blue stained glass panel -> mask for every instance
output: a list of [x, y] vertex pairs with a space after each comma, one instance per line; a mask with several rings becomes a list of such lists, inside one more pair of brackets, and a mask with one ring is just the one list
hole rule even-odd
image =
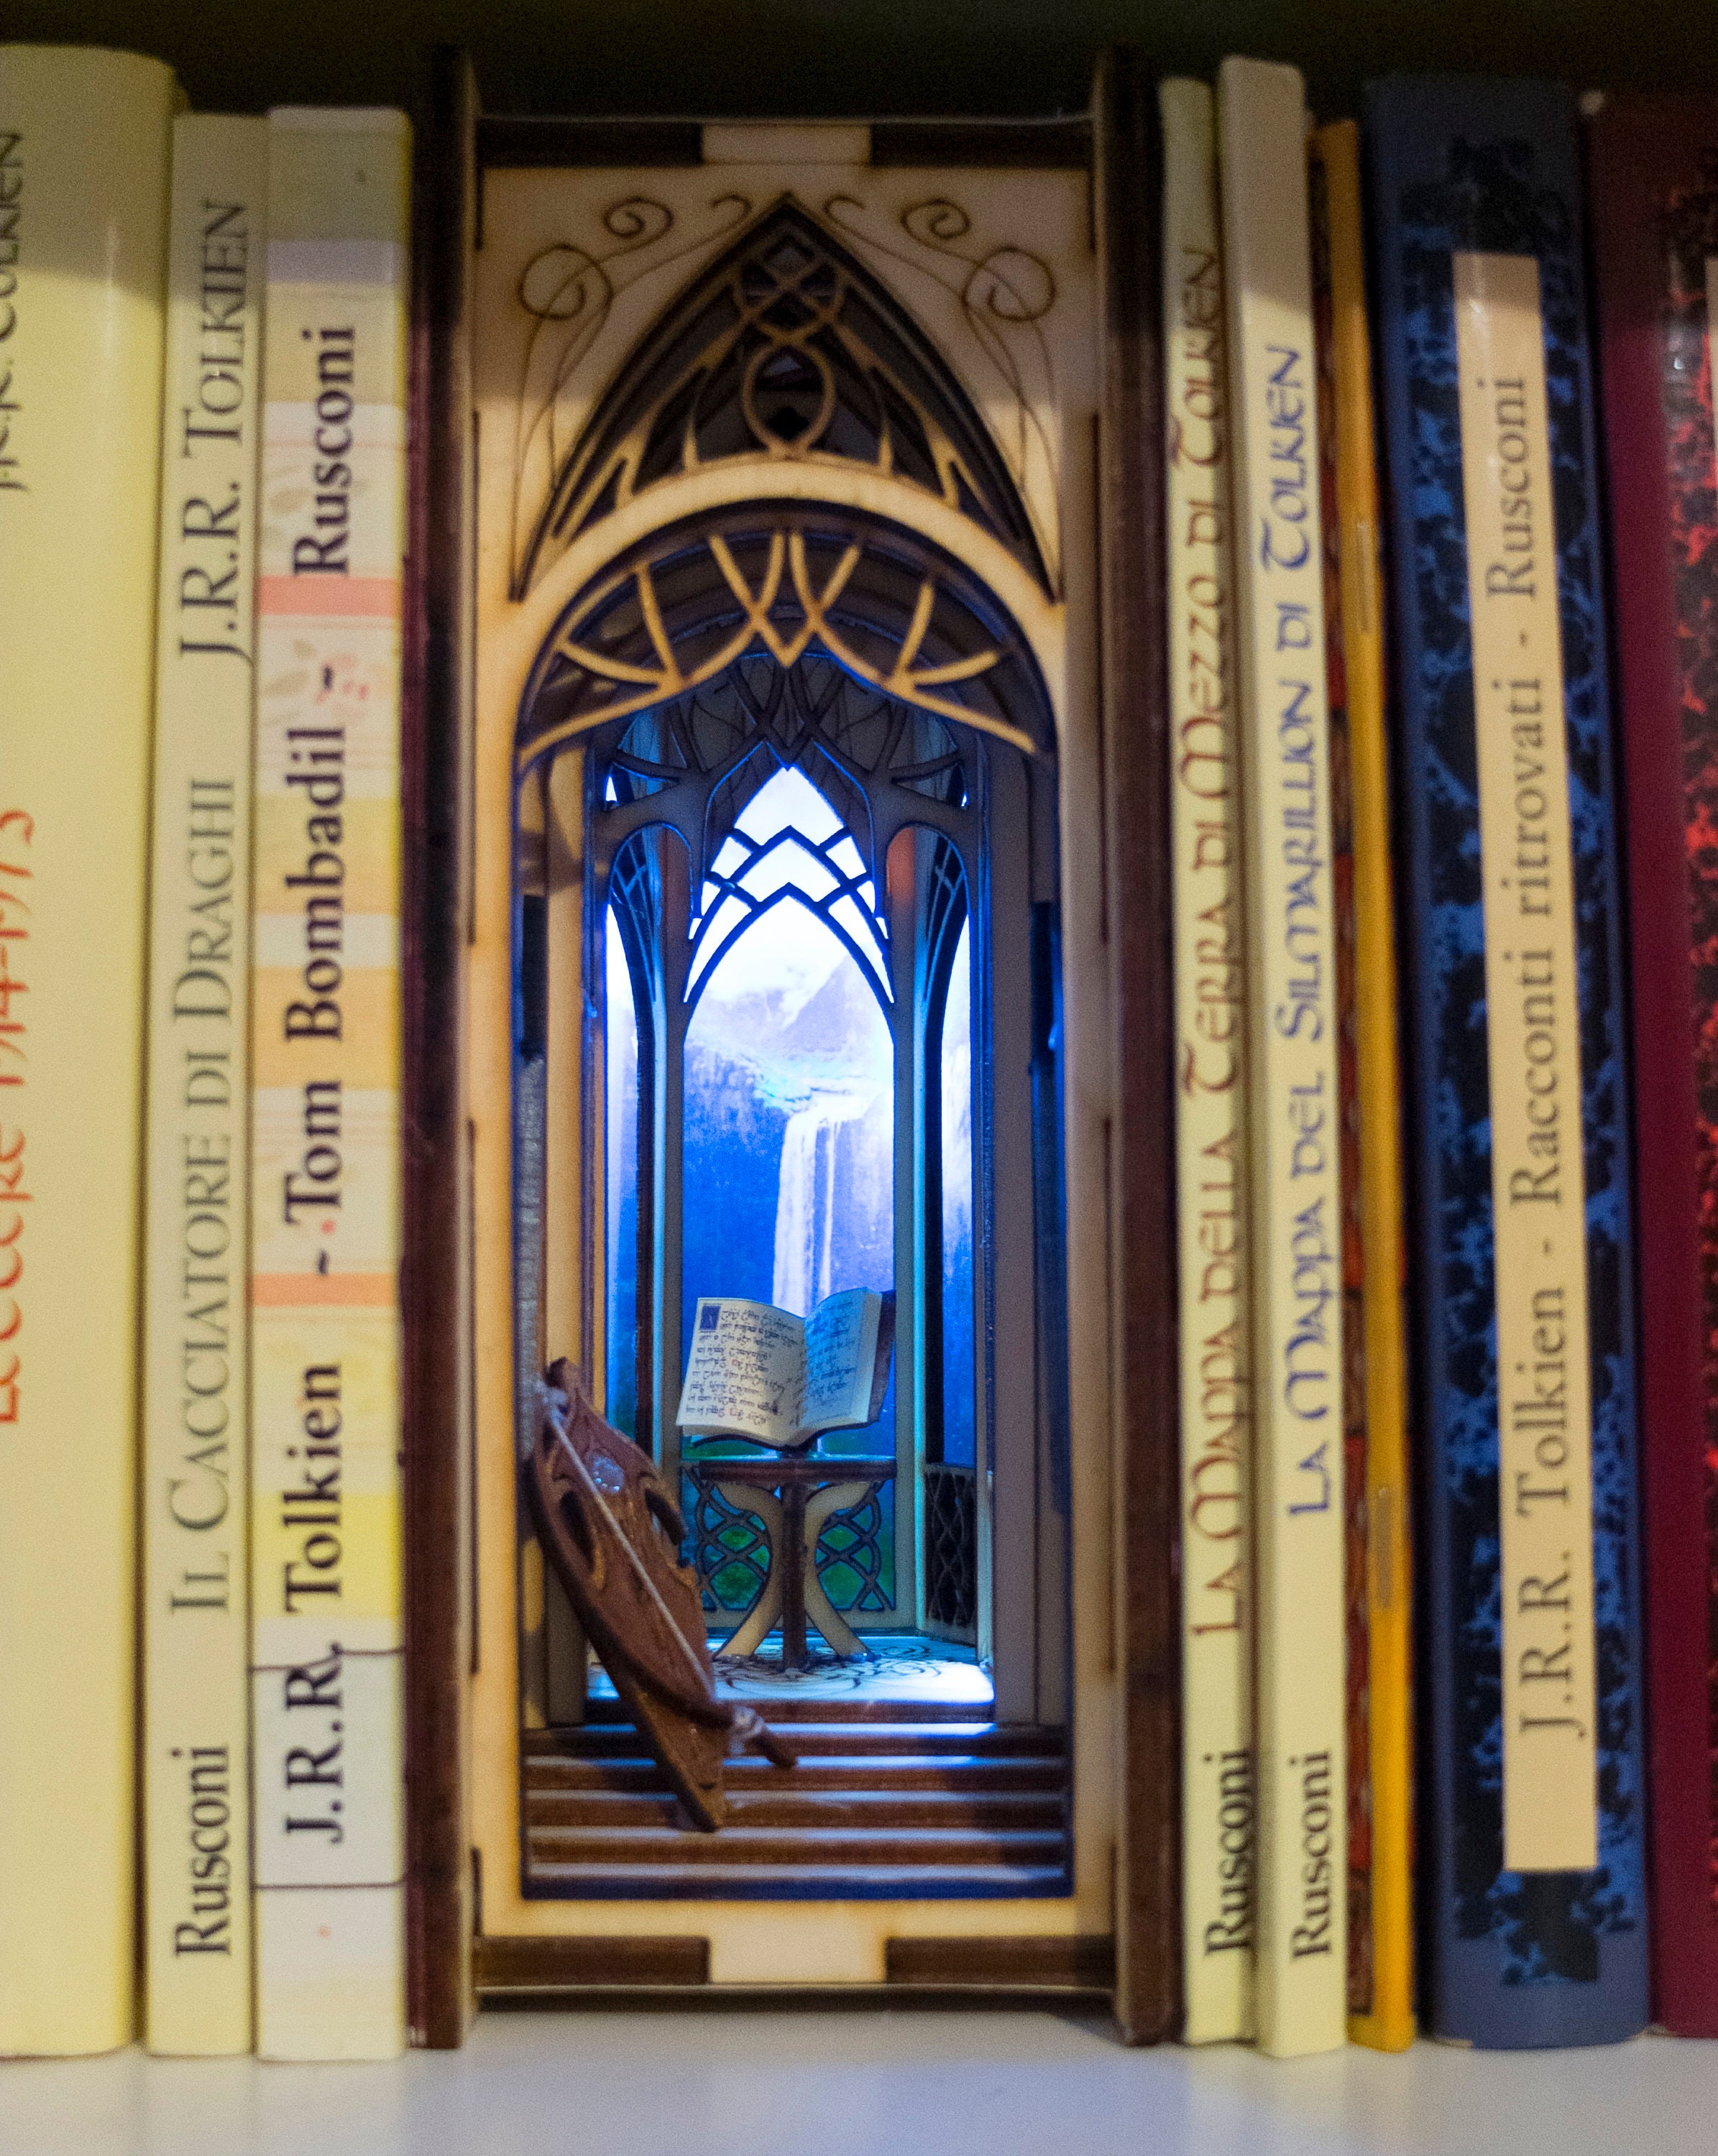
[[971, 1070], [971, 941], [970, 923], [962, 927], [953, 962], [943, 1018], [941, 1045], [941, 1134], [943, 1406], [942, 1458], [946, 1463], [971, 1466], [975, 1463], [972, 1101]]
[[[702, 1294], [745, 1296], [807, 1316], [829, 1294], [855, 1286], [883, 1290], [893, 1285], [894, 1048], [878, 991], [887, 977], [886, 947], [869, 883], [861, 886], [869, 911], [844, 897], [848, 943], [814, 909], [836, 884], [815, 848], [829, 847], [841, 827], [828, 801], [798, 770], [779, 770], [754, 797], [735, 825], [750, 848], [728, 839], [712, 865], [765, 907], [723, 949], [720, 906], [745, 911], [712, 882], [702, 896], [711, 923], [702, 947], [719, 950], [703, 978], [695, 960], [697, 1003], [686, 1035], [683, 1069], [682, 1212], [685, 1337]], [[893, 1370], [880, 1416], [867, 1430], [826, 1433], [818, 1449], [834, 1455], [894, 1451]], [[882, 1491], [880, 1589], [887, 1608], [893, 1599], [893, 1491]], [[850, 1602], [859, 1578], [826, 1547], [826, 1584], [840, 1607]], [[831, 847], [843, 875], [858, 873], [857, 850], [849, 837]], [[698, 1453], [752, 1449], [703, 1443]]]
[[605, 955], [606, 1029], [604, 1064], [606, 1083], [606, 1163], [605, 1229], [608, 1256], [608, 1304], [606, 1336], [607, 1418], [617, 1429], [636, 1439], [637, 1367], [638, 1028], [630, 973], [613, 908], [606, 915]]
[[[840, 826], [828, 800], [797, 770], [780, 770], [757, 793], [736, 826], [760, 851], [742, 880], [749, 896], [775, 900], [724, 949], [702, 982], [684, 1046], [682, 1184], [684, 1322], [688, 1332], [699, 1295], [743, 1295], [808, 1315], [827, 1294], [855, 1286], [887, 1290], [893, 1282], [893, 1043], [877, 991], [849, 948], [812, 907], [830, 886], [816, 856], [792, 834], [825, 843]], [[887, 1429], [827, 1437], [824, 1449], [861, 1450], [892, 1445]], [[865, 942], [882, 952], [881, 931], [874, 913], [854, 925]]]

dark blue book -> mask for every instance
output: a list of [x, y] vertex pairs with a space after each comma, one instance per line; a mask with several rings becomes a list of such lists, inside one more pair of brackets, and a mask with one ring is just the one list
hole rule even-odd
[[1579, 167], [1572, 100], [1561, 87], [1530, 82], [1404, 77], [1369, 85], [1365, 99], [1391, 571], [1417, 1415], [1423, 1454], [1417, 1537], [1422, 2023], [1433, 2035], [1496, 2048], [1591, 2044], [1628, 2037], [1649, 2016], [1634, 1358], [1621, 911]]

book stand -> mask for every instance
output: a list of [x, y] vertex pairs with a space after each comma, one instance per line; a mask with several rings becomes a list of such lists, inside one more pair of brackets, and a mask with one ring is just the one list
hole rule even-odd
[[806, 1642], [807, 1617], [839, 1658], [865, 1657], [865, 1645], [829, 1601], [816, 1577], [815, 1554], [819, 1532], [829, 1515], [856, 1505], [897, 1473], [893, 1457], [820, 1458], [801, 1453], [764, 1459], [685, 1461], [685, 1471], [700, 1491], [713, 1488], [730, 1503], [752, 1513], [763, 1522], [771, 1550], [769, 1572], [755, 1598], [718, 1655], [734, 1657], [754, 1654], [779, 1620], [781, 1628], [783, 1671], [803, 1672], [813, 1666]]

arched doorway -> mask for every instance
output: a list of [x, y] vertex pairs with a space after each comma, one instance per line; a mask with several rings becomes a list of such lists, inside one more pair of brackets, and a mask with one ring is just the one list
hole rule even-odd
[[[900, 526], [833, 507], [764, 503], [688, 521], [639, 542], [573, 600], [545, 642], [520, 711], [517, 1173], [522, 1230], [517, 1260], [522, 1382], [539, 1366], [552, 1096], [580, 1100], [584, 1320], [606, 1404], [677, 1480], [683, 1450], [675, 1415], [692, 1312], [699, 1295], [742, 1295], [799, 1311], [843, 1287], [886, 1289], [896, 1296], [897, 1364], [878, 1425], [825, 1440], [826, 1453], [893, 1451], [895, 1481], [828, 1516], [814, 1556], [819, 1584], [859, 1634], [911, 1634], [966, 1647], [1022, 1720], [1042, 1712], [1037, 1676], [1058, 1616], [1038, 1606], [1036, 1552], [992, 1502], [999, 1477], [1036, 1492], [1045, 1458], [1066, 1476], [1056, 912], [1055, 751], [1047, 701], [1031, 654], [997, 603], [960, 565]], [[761, 1585], [768, 1558], [757, 1517], [710, 1483], [685, 1489], [712, 1625], [730, 1625]], [[556, 1056], [545, 1015], [553, 981], [588, 1017]]]
[[[512, 504], [486, 479], [479, 662], [479, 911], [492, 902], [502, 810], [508, 914], [479, 928], [484, 1026], [476, 1142], [480, 1207], [496, 1188], [495, 1101], [508, 1099], [505, 1325], [493, 1296], [497, 1245], [479, 1231], [480, 1290], [512, 1373], [483, 1379], [484, 1457], [512, 1450], [539, 1372], [558, 1353], [584, 1364], [607, 1409], [682, 1481], [713, 1641], [727, 1635], [774, 1559], [770, 1522], [675, 1414], [698, 1299], [737, 1295], [799, 1311], [849, 1286], [894, 1296], [892, 1381], [870, 1428], [819, 1442], [889, 1456], [892, 1472], [826, 1508], [810, 1555], [832, 1616], [885, 1656], [916, 1642], [983, 1687], [959, 1702], [873, 1701], [863, 1668], [829, 1711], [846, 1789], [873, 1796], [862, 1758], [962, 1747], [946, 1796], [961, 1829], [958, 1861], [934, 1856], [947, 1830], [900, 1821], [909, 1872], [782, 1825], [766, 1862], [684, 1849], [664, 1820], [621, 1844], [604, 1826], [613, 1719], [527, 1532], [517, 1537], [516, 1632], [480, 1675], [483, 1742], [517, 1740], [513, 1826], [487, 1813], [481, 1847], [548, 1927], [571, 1936], [631, 1899], [1025, 1897], [1101, 1894], [1099, 1856], [1074, 1881], [1071, 1666], [1095, 1661], [1102, 1575], [1075, 1553], [1078, 1507], [1093, 1551], [1106, 1432], [1097, 1353], [1102, 1296], [1068, 1297], [1068, 1269], [1091, 1277], [1103, 1157], [1093, 1120], [1095, 877], [1068, 885], [1066, 834], [1094, 828], [1090, 542], [1064, 530], [1065, 501], [1087, 502], [1089, 436], [1067, 431], [1087, 389], [1077, 298], [1059, 342], [1039, 331], [1057, 281], [1021, 249], [950, 256], [964, 212], [907, 201], [900, 228], [949, 276], [934, 339], [883, 275], [892, 244], [857, 198], [778, 196], [759, 213], [688, 177], [600, 209], [608, 234], [646, 234], [665, 271], [653, 319], [634, 302], [621, 347], [614, 254], [557, 243], [519, 262], [494, 299], [514, 384], [484, 425], [490, 473], [512, 454]], [[1073, 1136], [1064, 1144], [1063, 906], [1078, 930]], [[1014, 1825], [999, 1843], [964, 1777], [1003, 1775]], [[1069, 186], [1057, 268], [1079, 292], [1083, 216]], [[968, 386], [1000, 337], [1019, 344], [982, 403]], [[676, 247], [706, 263], [676, 295], [666, 289]], [[887, 1704], [889, 1735], [845, 1746]], [[1071, 619], [1061, 580], [1069, 552], [1079, 582]], [[1083, 1240], [1066, 1245], [1072, 1172]], [[745, 1936], [738, 1912], [698, 1921]]]

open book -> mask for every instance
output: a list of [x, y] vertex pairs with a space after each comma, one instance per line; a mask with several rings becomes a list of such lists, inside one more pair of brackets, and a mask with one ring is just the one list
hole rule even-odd
[[805, 1319], [775, 1306], [737, 1297], [699, 1298], [691, 1348], [676, 1422], [681, 1429], [698, 1435], [740, 1437], [780, 1449], [795, 1446], [827, 1430], [869, 1425], [879, 1414], [887, 1388], [894, 1332], [894, 1294], [855, 1289], [830, 1296]]

